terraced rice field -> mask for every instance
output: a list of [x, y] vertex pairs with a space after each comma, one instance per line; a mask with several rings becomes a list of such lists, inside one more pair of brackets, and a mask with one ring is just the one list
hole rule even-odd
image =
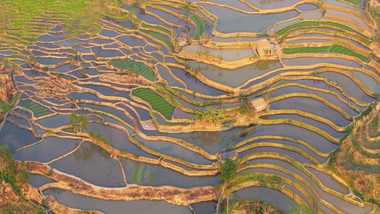
[[153, 109], [158, 111], [159, 112], [167, 119], [171, 119], [171, 116], [174, 110], [174, 108], [169, 104], [160, 96], [151, 90], [149, 89], [139, 88], [133, 91], [133, 95], [137, 96], [146, 101], [151, 105]]
[[[31, 11], [38, 11], [31, 21], [22, 23], [28, 27], [20, 30], [18, 25], [0, 29], [8, 34], [0, 34], [0, 58], [16, 64], [19, 68], [13, 78], [20, 97], [19, 102], [6, 119], [0, 134], [0, 145], [8, 143], [17, 160], [25, 161], [32, 174], [31, 183], [45, 195], [52, 195], [63, 205], [71, 208], [100, 211], [106, 213], [125, 213], [125, 209], [133, 212], [152, 213], [152, 207], [156, 207], [158, 213], [201, 213], [230, 212], [232, 207], [242, 210], [246, 204], [264, 201], [286, 213], [303, 206], [312, 213], [378, 213], [379, 209], [374, 201], [360, 195], [345, 178], [329, 167], [330, 160], [364, 110], [378, 101], [380, 94], [380, 61], [373, 48], [373, 25], [359, 0], [345, 1], [339, 0], [317, 1], [298, 0], [274, 1], [249, 1], [191, 1], [185, 2], [159, 1], [144, 1], [135, 5], [122, 5], [120, 10], [111, 3], [102, 6], [111, 8], [109, 13], [100, 13], [86, 33], [70, 32], [63, 21], [73, 13], [61, 12], [57, 5], [52, 12], [38, 3]], [[220, 168], [223, 158], [232, 154], [237, 163], [236, 176], [225, 186], [221, 183]], [[10, 1], [0, 2], [0, 8], [12, 9]], [[319, 19], [303, 19], [304, 14], [315, 13]], [[253, 109], [250, 101], [260, 98], [258, 107]], [[198, 53], [186, 51], [187, 47], [200, 49]], [[227, 207], [217, 201], [234, 201]], [[379, 149], [368, 142], [363, 142], [370, 149]], [[217, 31], [217, 26], [223, 26], [227, 33]], [[73, 115], [88, 122], [73, 121]], [[70, 1], [69, 6], [83, 1]], [[374, 133], [369, 133], [372, 138], [379, 137]], [[379, 171], [373, 171], [374, 176], [379, 176]], [[232, 14], [235, 19], [225, 19]], [[21, 22], [18, 14], [15, 22]]]
[[321, 22], [313, 21], [303, 21], [296, 24], [291, 25], [282, 29], [277, 32], [277, 34], [281, 35], [293, 29], [298, 28], [304, 28], [322, 26], [322, 27], [325, 25], [330, 26], [334, 26], [348, 31], [350, 32], [354, 31], [351, 28], [339, 23], [327, 21], [319, 21]]
[[333, 45], [335, 46], [327, 47], [304, 47], [300, 48], [284, 49], [284, 54], [288, 54], [305, 53], [337, 53], [356, 57], [364, 62], [368, 62], [368, 59], [362, 55], [361, 55], [350, 50], [344, 47], [337, 45]]
[[200, 35], [202, 35], [204, 28], [201, 20], [195, 15], [193, 16], [192, 17], [192, 18], [195, 22], [197, 26], [197, 30], [195, 36], [194, 34], [194, 39], [197, 40], [199, 39]]
[[151, 68], [150, 68], [145, 65], [128, 60], [112, 60], [114, 61], [110, 61], [109, 64], [112, 65], [117, 68], [135, 73], [136, 74], [141, 75], [147, 79], [153, 81], [157, 80], [156, 79], [155, 75]]
[[47, 108], [31, 101], [31, 102], [28, 103], [23, 106], [32, 111], [33, 111], [34, 115], [37, 117], [43, 116], [53, 113], [52, 111], [51, 111]]

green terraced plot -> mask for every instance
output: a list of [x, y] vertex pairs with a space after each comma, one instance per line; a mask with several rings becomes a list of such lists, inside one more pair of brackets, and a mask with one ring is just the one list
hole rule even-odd
[[337, 27], [341, 28], [348, 31], [352, 32], [355, 31], [350, 28], [344, 25], [338, 23], [330, 22], [323, 21], [322, 23], [321, 21], [321, 24], [334, 26]]
[[363, 2], [361, 1], [363, 0], [344, 0], [346, 1], [357, 5]]
[[281, 35], [294, 28], [302, 27], [317, 26], [320, 24], [316, 21], [303, 21], [305, 22], [300, 22], [296, 24], [294, 24], [282, 29], [283, 30], [278, 31], [277, 34]]
[[195, 21], [197, 25], [197, 31], [194, 37], [195, 40], [198, 40], [200, 35], [203, 33], [203, 29], [204, 29], [203, 25], [200, 19], [195, 15], [192, 16], [192, 17]]
[[170, 41], [167, 40], [164, 36], [154, 32], [143, 30], [142, 30], [143, 32], [148, 34], [154, 37], [159, 40], [163, 41], [170, 49], [172, 51], [173, 51], [173, 47]]
[[134, 62], [130, 60], [125, 59], [123, 60], [113, 60], [109, 62], [109, 64], [122, 70], [127, 70], [137, 74], [141, 75], [145, 78], [149, 80], [154, 81], [156, 80], [156, 77], [152, 69], [145, 65], [140, 63]]
[[303, 21], [296, 24], [291, 25], [278, 31], [277, 34], [282, 35], [290, 30], [294, 29], [295, 28], [307, 27], [320, 26], [320, 24], [333, 26], [338, 27], [347, 31], [354, 32], [354, 30], [344, 25], [338, 23], [327, 21], [323, 21], [319, 23], [320, 22], [314, 21]]
[[141, 24], [141, 26], [145, 28], [149, 28], [159, 30], [163, 32], [169, 34], [167, 35], [171, 35], [171, 31], [168, 30], [161, 27], [148, 25], [144, 24]]
[[359, 59], [364, 62], [368, 62], [368, 59], [364, 56], [354, 52], [344, 47], [337, 45], [333, 45], [335, 46], [327, 47], [311, 47], [291, 48], [285, 48], [283, 51], [284, 54], [288, 54], [307, 53], [337, 53], [346, 55], [351, 56], [357, 57]]
[[150, 89], [140, 88], [138, 88], [132, 92], [132, 94], [150, 103], [153, 109], [158, 111], [159, 112], [167, 119], [171, 119], [174, 109], [175, 108], [168, 103], [160, 96]]
[[53, 113], [53, 112], [49, 110], [49, 109], [36, 103], [31, 101], [31, 102], [28, 103], [23, 106], [33, 111], [34, 115], [37, 117], [43, 116]]
[[330, 47], [302, 47], [300, 48], [288, 48], [283, 50], [284, 52], [284, 54], [288, 54], [305, 53], [315, 53], [328, 52], [329, 48]]
[[357, 57], [358, 58], [364, 62], [368, 62], [368, 59], [362, 55], [361, 55], [350, 50], [344, 47], [337, 45], [332, 46], [329, 50], [330, 53], [340, 53], [345, 55]]

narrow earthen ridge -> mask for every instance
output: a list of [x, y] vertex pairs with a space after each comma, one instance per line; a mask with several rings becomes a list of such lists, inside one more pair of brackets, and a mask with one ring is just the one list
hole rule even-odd
[[112, 188], [100, 187], [89, 183], [81, 179], [56, 170], [43, 163], [28, 161], [24, 163], [31, 174], [37, 174], [42, 175], [57, 181], [56, 183], [48, 183], [39, 188], [42, 191], [51, 188], [57, 188], [70, 191], [76, 194], [107, 200], [122, 200], [126, 201], [141, 200], [164, 200], [174, 205], [187, 206], [194, 203], [217, 200], [216, 199], [217, 194], [212, 186], [198, 187], [186, 189], [168, 186], [155, 187], [149, 186], [142, 186], [134, 184], [119, 188]]

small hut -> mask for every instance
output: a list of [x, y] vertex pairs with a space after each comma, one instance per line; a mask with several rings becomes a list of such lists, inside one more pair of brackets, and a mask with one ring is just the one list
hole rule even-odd
[[236, 159], [238, 156], [238, 154], [236, 150], [231, 150], [233, 151], [222, 152], [217, 155], [217, 158], [218, 156], [219, 160], [223, 160], [221, 161], [228, 159]]
[[269, 107], [269, 105], [264, 98], [260, 97], [258, 98], [256, 98], [252, 100], [249, 100], [248, 103], [250, 109], [255, 111], [258, 112], [265, 110]]

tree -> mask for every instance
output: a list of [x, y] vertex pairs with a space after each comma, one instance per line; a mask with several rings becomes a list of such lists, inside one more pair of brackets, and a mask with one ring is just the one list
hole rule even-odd
[[230, 184], [230, 183], [237, 175], [237, 165], [235, 161], [229, 158], [228, 158], [224, 160], [224, 161], [220, 166], [219, 170], [220, 174], [219, 179], [222, 186], [221, 187], [220, 195], [218, 201], [216, 209], [218, 213], [219, 212], [219, 208], [222, 201], [226, 198], [227, 199], [226, 206], [227, 204], [226, 210], [228, 214], [229, 210], [229, 198], [231, 193], [227, 188]]
[[86, 130], [88, 125], [88, 119], [85, 115], [81, 114], [77, 115], [75, 113], [71, 113], [70, 116], [70, 122], [72, 126], [75, 133], [79, 132], [77, 131], [82, 132], [84, 130]]

